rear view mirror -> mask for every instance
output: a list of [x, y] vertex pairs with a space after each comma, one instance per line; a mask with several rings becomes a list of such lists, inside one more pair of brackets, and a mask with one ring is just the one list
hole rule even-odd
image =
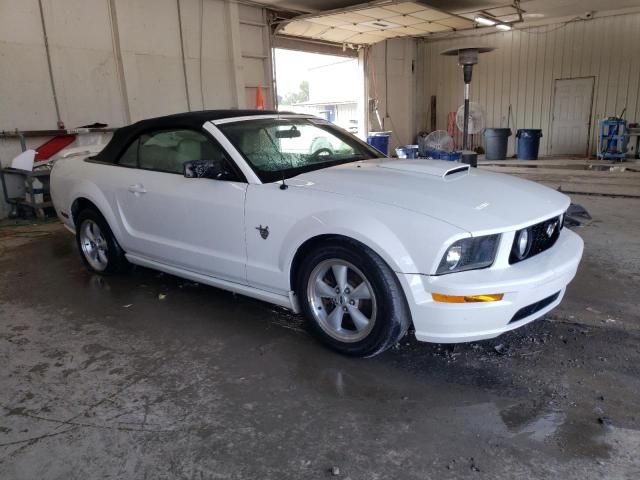
[[276, 138], [281, 139], [297, 138], [301, 136], [301, 132], [294, 126], [293, 125], [290, 129], [284, 130], [277, 130], [275, 133]]
[[216, 162], [212, 160], [194, 160], [190, 161], [184, 162], [183, 167], [183, 173], [185, 178], [217, 178], [219, 172]]

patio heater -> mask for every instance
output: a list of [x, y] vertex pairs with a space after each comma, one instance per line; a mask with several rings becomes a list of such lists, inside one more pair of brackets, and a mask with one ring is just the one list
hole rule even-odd
[[457, 56], [459, 65], [463, 68], [464, 86], [464, 112], [463, 135], [463, 144], [462, 161], [473, 166], [477, 166], [477, 153], [469, 150], [469, 133], [468, 129], [469, 117], [469, 97], [470, 85], [472, 77], [473, 65], [477, 64], [479, 54], [493, 51], [494, 47], [477, 47], [472, 46], [468, 47], [459, 47], [446, 50], [440, 53], [441, 55], [448, 56]]

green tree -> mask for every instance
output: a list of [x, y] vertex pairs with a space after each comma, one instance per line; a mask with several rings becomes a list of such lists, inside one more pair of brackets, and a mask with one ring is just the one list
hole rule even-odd
[[291, 105], [301, 103], [309, 100], [309, 82], [305, 80], [300, 83], [298, 92], [290, 92], [286, 94], [283, 98], [281, 103], [284, 105]]

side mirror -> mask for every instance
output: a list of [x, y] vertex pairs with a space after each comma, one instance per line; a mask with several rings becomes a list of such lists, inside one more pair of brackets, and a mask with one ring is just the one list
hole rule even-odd
[[217, 179], [220, 172], [217, 163], [212, 160], [194, 160], [190, 161], [184, 162], [183, 167], [183, 174], [185, 178], [210, 178]]

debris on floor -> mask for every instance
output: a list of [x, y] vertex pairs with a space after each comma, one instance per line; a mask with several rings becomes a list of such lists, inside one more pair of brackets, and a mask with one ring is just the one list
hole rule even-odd
[[598, 423], [606, 426], [611, 425], [611, 420], [609, 417], [605, 416], [602, 416], [598, 417]]
[[565, 223], [569, 226], [577, 227], [584, 226], [587, 221], [591, 221], [592, 217], [585, 208], [578, 204], [571, 203], [566, 213], [565, 218]]

